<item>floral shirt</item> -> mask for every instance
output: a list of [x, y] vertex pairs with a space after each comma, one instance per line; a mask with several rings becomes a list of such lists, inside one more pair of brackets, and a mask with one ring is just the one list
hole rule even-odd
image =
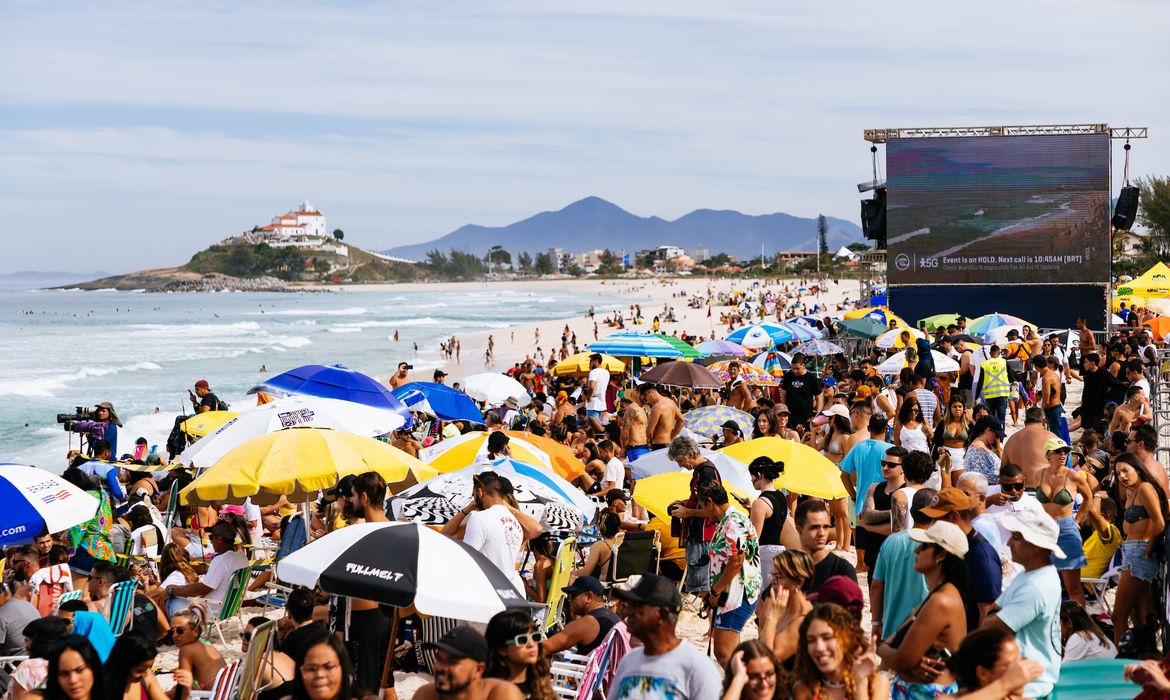
[[723, 613], [734, 610], [746, 601], [753, 604], [758, 600], [761, 586], [761, 577], [757, 535], [747, 516], [735, 508], [729, 508], [717, 525], [709, 545], [710, 555], [710, 582], [713, 587], [731, 559], [741, 553], [745, 555], [744, 562], [738, 574], [729, 587], [727, 601], [719, 612]]
[[112, 529], [114, 521], [111, 503], [104, 490], [100, 489], [96, 491], [86, 491], [99, 500], [99, 505], [93, 518], [86, 523], [70, 528], [69, 537], [71, 545], [76, 549], [85, 549], [90, 555], [96, 559], [109, 562], [116, 562], [116, 556], [112, 542]]
[[974, 447], [969, 447], [966, 452], [964, 461], [962, 466], [963, 470], [981, 474], [986, 477], [990, 485], [997, 485], [999, 481], [1000, 458], [992, 452]]

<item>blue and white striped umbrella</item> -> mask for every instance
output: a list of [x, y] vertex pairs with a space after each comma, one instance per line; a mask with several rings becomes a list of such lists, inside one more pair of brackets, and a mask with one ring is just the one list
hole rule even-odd
[[56, 533], [89, 521], [97, 510], [99, 503], [97, 499], [56, 475], [36, 467], [13, 464], [0, 464], [0, 530], [0, 547], [29, 543], [43, 532]]
[[797, 338], [793, 331], [778, 324], [765, 323], [747, 325], [737, 329], [723, 339], [740, 344], [747, 348], [758, 349], [769, 347], [774, 344], [779, 344], [791, 342]]
[[473, 400], [465, 394], [449, 386], [432, 382], [410, 382], [395, 389], [391, 392], [410, 409], [434, 415], [444, 421], [465, 420], [480, 424], [484, 423], [482, 412], [477, 408]]
[[629, 332], [613, 334], [596, 341], [587, 347], [592, 352], [604, 353], [618, 357], [682, 358], [684, 353], [661, 338], [653, 335]]

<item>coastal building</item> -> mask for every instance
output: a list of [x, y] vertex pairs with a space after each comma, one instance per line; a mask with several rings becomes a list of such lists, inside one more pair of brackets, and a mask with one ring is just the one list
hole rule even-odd
[[306, 199], [299, 208], [273, 218], [270, 224], [259, 228], [259, 230], [286, 237], [303, 236], [325, 237], [327, 235], [326, 218], [324, 214], [318, 211]]
[[695, 248], [688, 252], [689, 257], [697, 264], [701, 264], [710, 258], [709, 252], [708, 248], [701, 247], [699, 248]]

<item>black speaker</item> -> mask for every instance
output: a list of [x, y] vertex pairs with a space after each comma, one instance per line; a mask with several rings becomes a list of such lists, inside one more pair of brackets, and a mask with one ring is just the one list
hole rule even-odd
[[876, 241], [875, 247], [880, 249], [886, 247], [887, 228], [886, 223], [886, 190], [882, 188], [877, 188], [872, 199], [861, 201], [861, 219], [863, 234], [868, 239]]
[[1122, 188], [1116, 203], [1112, 219], [1112, 226], [1118, 230], [1130, 230], [1135, 220], [1138, 208], [1140, 192], [1139, 188], [1134, 186], [1127, 186]]

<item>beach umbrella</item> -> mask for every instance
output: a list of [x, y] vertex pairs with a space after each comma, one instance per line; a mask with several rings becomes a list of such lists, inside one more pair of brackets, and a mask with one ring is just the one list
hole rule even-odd
[[695, 347], [698, 351], [707, 357], [720, 355], [733, 356], [746, 356], [751, 352], [742, 345], [729, 341], [728, 340], [706, 340]]
[[[749, 384], [757, 386], [778, 386], [776, 377], [751, 363], [743, 361], [738, 361], [740, 372], [740, 377]], [[730, 381], [730, 362], [725, 361], [709, 365], [708, 369], [722, 382]]]
[[[1158, 339], [1165, 338], [1170, 331], [1170, 317], [1164, 316], [1159, 316], [1143, 323], [1142, 326], [1150, 329]], [[1076, 339], [1079, 343], [1079, 332]]]
[[262, 384], [252, 388], [248, 393], [253, 394], [261, 392], [275, 395], [296, 394], [343, 400], [389, 410], [402, 414], [406, 421], [405, 426], [409, 427], [413, 420], [408, 409], [384, 386], [373, 378], [339, 364], [331, 365], [305, 365], [272, 377]]
[[791, 331], [776, 324], [766, 323], [748, 325], [737, 329], [728, 334], [724, 339], [752, 349], [760, 349], [769, 347], [775, 344], [780, 344], [793, 341], [795, 337]]
[[919, 321], [919, 325], [925, 325], [927, 332], [932, 332], [940, 327], [945, 328], [952, 324], [956, 324], [959, 314], [949, 313], [941, 313], [924, 318]]
[[[585, 472], [585, 466], [568, 447], [561, 445], [553, 440], [517, 431], [503, 431], [510, 437], [509, 448], [514, 459], [529, 464], [541, 465], [563, 478], [572, 481]], [[420, 459], [440, 472], [451, 472], [465, 467], [477, 461], [486, 461], [489, 432], [477, 431], [444, 440], [422, 449], [419, 454]]]
[[[875, 368], [878, 373], [884, 375], [898, 375], [903, 367], [907, 366], [905, 350], [892, 355], [881, 363]], [[931, 350], [933, 362], [937, 373], [956, 372], [960, 369], [958, 362], [935, 350]]]
[[[634, 500], [656, 517], [668, 521], [670, 517], [667, 509], [672, 502], [689, 498], [691, 473], [685, 470], [662, 473], [639, 480], [633, 496]], [[724, 485], [729, 495], [737, 498], [729, 498], [732, 506], [746, 513], [746, 509], [737, 499], [746, 499], [758, 497], [744, 492], [725, 480]]]
[[[732, 486], [742, 493], [754, 497], [758, 496], [758, 492], [753, 486], [745, 463], [723, 452], [701, 448], [700, 455], [713, 463], [725, 484]], [[641, 490], [644, 479], [660, 474], [686, 471], [668, 457], [668, 449], [659, 449], [651, 452], [630, 464], [631, 473], [637, 481], [636, 491]]]
[[992, 329], [982, 336], [982, 344], [1003, 344], [1007, 341], [1007, 337], [1010, 332], [1014, 330], [1022, 336], [1023, 326], [1008, 325], [1010, 326], [1000, 326]]
[[723, 381], [708, 368], [692, 362], [671, 361], [662, 363], [642, 374], [640, 378], [642, 381], [671, 386], [718, 389], [723, 386]]
[[528, 464], [512, 459], [502, 459], [491, 462], [476, 463], [455, 471], [442, 474], [401, 492], [392, 501], [391, 505], [396, 519], [403, 519], [427, 525], [443, 525], [472, 500], [473, 476], [486, 471], [493, 471], [509, 479], [514, 488], [514, 494], [520, 508], [552, 530], [575, 531], [595, 517], [598, 505], [578, 488], [550, 471], [545, 466]]
[[[1126, 325], [1126, 321], [1116, 314], [1111, 314], [1110, 320], [1110, 324], [1116, 326], [1122, 326]], [[1166, 313], [1156, 309], [1152, 309], [1160, 313]]]
[[793, 324], [781, 322], [777, 325], [791, 333], [795, 341], [804, 341], [818, 339], [823, 337], [824, 333], [818, 329], [802, 324]]
[[869, 318], [863, 317], [861, 318], [840, 321], [838, 325], [843, 331], [853, 336], [871, 340], [876, 338], [888, 330], [888, 326], [882, 322]]
[[776, 486], [784, 488], [791, 492], [827, 499], [842, 498], [847, 496], [838, 466], [811, 447], [798, 442], [777, 437], [763, 437], [724, 447], [719, 451], [748, 465], [758, 457], [765, 456], [784, 465], [780, 478], [776, 482]]
[[893, 321], [900, 326], [910, 326], [906, 322], [883, 306], [871, 306], [846, 312], [843, 317], [846, 320], [850, 320], [864, 318], [869, 318], [885, 325], [888, 327], [889, 322]]
[[272, 504], [285, 495], [291, 503], [315, 500], [323, 490], [334, 487], [342, 477], [372, 471], [378, 472], [392, 489], [401, 489], [437, 475], [437, 471], [399, 449], [375, 439], [335, 430], [308, 427], [282, 430], [251, 439], [228, 453], [181, 491], [181, 502], [190, 505], [218, 505], [222, 503], [241, 503], [249, 496], [256, 505]]
[[800, 353], [807, 355], [819, 356], [846, 353], [845, 349], [838, 345], [826, 340], [818, 339], [807, 341], [802, 343], [792, 350], [793, 355]]
[[1123, 302], [1128, 308], [1135, 308], [1148, 307], [1148, 301], [1145, 297], [1136, 295], [1113, 296], [1111, 306], [1113, 312], [1119, 312]]
[[201, 438], [239, 415], [236, 411], [207, 411], [195, 415], [182, 422], [180, 428], [186, 434], [197, 438]]
[[753, 365], [776, 377], [780, 377], [786, 370], [791, 369], [791, 356], [785, 353], [772, 350], [758, 354], [752, 361]]
[[35, 467], [9, 463], [0, 465], [0, 522], [0, 547], [30, 543], [43, 532], [54, 534], [89, 521], [98, 509], [99, 501], [91, 495], [51, 472]]
[[415, 607], [420, 613], [483, 623], [506, 609], [531, 610], [525, 597], [515, 589], [509, 577], [484, 555], [467, 544], [415, 523], [388, 522], [355, 524], [332, 532], [290, 554], [275, 565], [275, 574], [280, 581], [313, 589], [318, 586], [326, 593], [365, 599], [396, 607]]
[[[1150, 299], [1145, 305], [1146, 308], [1159, 314], [1165, 315], [1170, 314], [1170, 299]], [[1115, 325], [1125, 325], [1125, 322], [1115, 313], [1113, 317]]]
[[695, 360], [704, 357], [702, 353], [692, 345], [676, 337], [667, 335], [660, 333], [652, 334], [661, 339], [682, 353], [682, 359], [691, 360]]
[[1034, 328], [1038, 327], [1018, 317], [1012, 315], [995, 312], [968, 321], [966, 330], [968, 334], [979, 337], [986, 337], [991, 330], [1004, 326], [1014, 326], [1020, 328], [1028, 324]]
[[449, 386], [433, 382], [410, 382], [392, 390], [393, 395], [411, 410], [431, 414], [443, 421], [462, 420], [479, 424], [484, 423], [484, 417], [473, 401], [465, 394]]
[[399, 413], [352, 402], [311, 396], [294, 395], [276, 400], [245, 412], [219, 427], [187, 448], [179, 458], [183, 464], [210, 467], [231, 451], [251, 439], [277, 431], [295, 427], [326, 428], [369, 437], [383, 435], [403, 427], [405, 420]]
[[[567, 376], [576, 376], [587, 375], [590, 370], [590, 356], [594, 353], [588, 352], [581, 352], [570, 356], [556, 364], [551, 370], [551, 374], [556, 377]], [[602, 367], [612, 374], [620, 374], [625, 371], [626, 363], [610, 355], [602, 354]]]
[[677, 359], [683, 357], [683, 352], [661, 337], [655, 335], [631, 332], [614, 333], [587, 346], [591, 352], [607, 353], [617, 357], [652, 358], [668, 358]]
[[820, 330], [819, 323], [824, 323], [821, 320], [811, 316], [798, 316], [783, 320], [782, 324], [796, 324], [819, 330]]
[[683, 415], [685, 425], [691, 432], [709, 438], [720, 434], [722, 424], [730, 419], [738, 424], [745, 435], [752, 433], [754, 425], [754, 419], [751, 414], [726, 405], [715, 405], [696, 408]]
[[[916, 339], [926, 338], [926, 334], [917, 329], [911, 328], [899, 328], [887, 331], [875, 339], [875, 345], [879, 348], [884, 349], [913, 347]], [[910, 337], [908, 344], [901, 341], [901, 337], [902, 333], [908, 333]]]
[[500, 373], [486, 372], [471, 375], [463, 379], [463, 391], [471, 398], [491, 406], [503, 405], [510, 398], [515, 399], [520, 407], [527, 406], [532, 400], [526, 388], [513, 378]]
[[981, 345], [985, 344], [983, 340], [964, 333], [965, 334], [956, 334], [945, 337], [953, 344], [957, 343], [961, 341], [970, 344]]
[[[1050, 332], [1044, 335], [1044, 338], [1054, 338], [1058, 340], [1065, 349], [1072, 349], [1079, 348], [1080, 340], [1080, 335], [1078, 330], [1069, 329]], [[1170, 323], [1161, 324], [1163, 327], [1170, 327]], [[1166, 319], [1169, 323], [1170, 319]], [[1148, 323], [1143, 325], [1149, 325]]]

